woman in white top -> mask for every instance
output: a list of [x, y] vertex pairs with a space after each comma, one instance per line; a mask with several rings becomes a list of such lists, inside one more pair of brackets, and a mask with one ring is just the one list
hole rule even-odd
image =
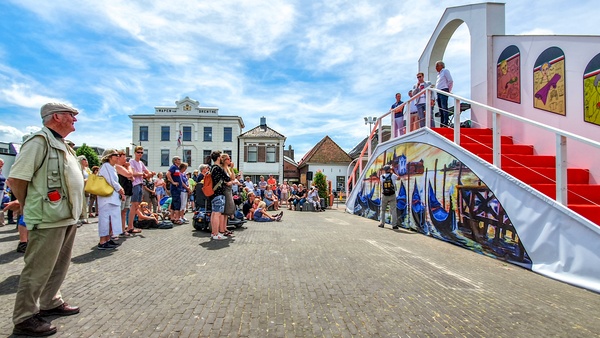
[[124, 197], [124, 191], [119, 182], [115, 167], [119, 155], [117, 151], [113, 149], [109, 149], [103, 152], [102, 161], [102, 165], [99, 171], [99, 176], [102, 176], [114, 189], [113, 193], [108, 196], [97, 196], [99, 213], [98, 220], [98, 229], [100, 240], [98, 247], [99, 250], [108, 250], [117, 248], [118, 244], [110, 238], [110, 229], [115, 237], [122, 233], [121, 214], [120, 206], [121, 201]]

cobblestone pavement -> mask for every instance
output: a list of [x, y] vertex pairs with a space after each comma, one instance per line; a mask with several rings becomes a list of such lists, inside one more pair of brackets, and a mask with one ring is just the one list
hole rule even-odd
[[[83, 309], [79, 315], [52, 318], [59, 331], [56, 336], [83, 337], [437, 337], [594, 337], [600, 334], [600, 295], [549, 279], [518, 267], [498, 261], [422, 235], [402, 230], [379, 229], [376, 222], [344, 213], [341, 208], [318, 213], [285, 211], [282, 223], [248, 223], [247, 228], [236, 230], [233, 240], [211, 241], [207, 233], [195, 232], [190, 224], [167, 230], [146, 230], [138, 236], [124, 240], [117, 251], [96, 251], [97, 229], [95, 223], [82, 226], [78, 232], [70, 270], [62, 289], [66, 301]], [[10, 336], [13, 327], [11, 317], [19, 275], [23, 265], [22, 255], [15, 252], [19, 236], [12, 224], [0, 229], [0, 336]]]

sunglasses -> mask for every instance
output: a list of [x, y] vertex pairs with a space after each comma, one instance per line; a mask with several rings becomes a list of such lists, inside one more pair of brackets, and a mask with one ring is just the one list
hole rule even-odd
[[135, 152], [138, 154], [143, 154], [143, 152]]

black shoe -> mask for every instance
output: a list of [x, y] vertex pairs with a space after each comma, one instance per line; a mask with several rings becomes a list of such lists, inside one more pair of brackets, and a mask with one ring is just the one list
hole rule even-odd
[[15, 335], [24, 335], [37, 337], [53, 335], [57, 332], [57, 328], [48, 322], [38, 315], [34, 315], [34, 316], [14, 326], [13, 333]]
[[399, 229], [399, 227], [397, 226], [393, 226], [392, 229]]
[[67, 316], [74, 315], [80, 313], [80, 308], [76, 306], [71, 306], [66, 303], [64, 303], [52, 309], [44, 310], [40, 310], [39, 315], [40, 316]]
[[112, 240], [110, 240], [107, 242], [116, 247], [117, 247], [121, 245], [121, 243], [115, 242], [115, 241], [111, 239]]
[[384, 228], [384, 226], [385, 225], [381, 224], [377, 227]]
[[97, 250], [113, 250], [117, 247], [111, 244], [108, 241], [102, 244], [98, 244], [97, 248], [99, 249]]
[[17, 247], [16, 251], [19, 253], [25, 253], [27, 248], [28, 242], [20, 242]]

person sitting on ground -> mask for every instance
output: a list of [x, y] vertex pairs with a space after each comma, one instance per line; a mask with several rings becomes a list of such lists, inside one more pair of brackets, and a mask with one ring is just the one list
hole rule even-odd
[[307, 201], [311, 203], [315, 211], [324, 211], [321, 207], [321, 199], [318, 194], [318, 188], [316, 187], [311, 187], [310, 191], [308, 195]]
[[273, 191], [273, 187], [272, 185], [268, 185], [265, 191], [264, 196], [264, 201], [269, 209], [271, 205], [276, 212], [279, 208], [279, 202], [277, 198], [277, 197]]
[[138, 209], [136, 214], [138, 218], [138, 227], [143, 229], [154, 228], [158, 228], [159, 219], [159, 215], [154, 213], [151, 211], [147, 202], [140, 202], [140, 208]]
[[255, 210], [254, 208], [254, 204], [255, 196], [253, 192], [249, 192], [251, 193], [248, 193], [248, 199], [243, 203], [242, 208], [243, 213], [247, 219], [252, 220], [253, 218], [253, 214]]
[[258, 204], [258, 208], [254, 211], [254, 221], [259, 222], [264, 222], [281, 221], [282, 215], [283, 215], [283, 211], [278, 214], [274, 215], [273, 216], [267, 213], [266, 208], [266, 204], [263, 200]]

